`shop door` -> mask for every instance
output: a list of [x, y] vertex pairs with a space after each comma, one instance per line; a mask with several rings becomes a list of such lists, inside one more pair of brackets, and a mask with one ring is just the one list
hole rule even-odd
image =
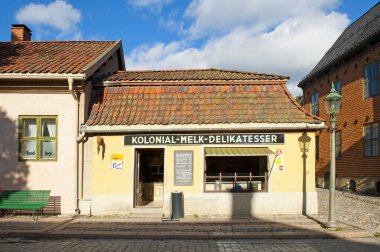
[[164, 165], [164, 149], [137, 149], [135, 157], [136, 157], [135, 168], [135, 207], [163, 207]]

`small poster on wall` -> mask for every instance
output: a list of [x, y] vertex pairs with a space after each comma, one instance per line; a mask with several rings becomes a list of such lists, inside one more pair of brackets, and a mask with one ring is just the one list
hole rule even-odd
[[193, 185], [193, 151], [175, 151], [174, 154], [174, 167], [175, 171], [174, 178], [174, 184], [177, 186], [189, 186]]
[[273, 170], [276, 171], [285, 171], [284, 159], [282, 150], [281, 149], [277, 149], [276, 152], [276, 157], [275, 157]]
[[116, 170], [122, 170], [123, 168], [123, 155], [121, 154], [112, 154], [111, 157], [111, 169]]

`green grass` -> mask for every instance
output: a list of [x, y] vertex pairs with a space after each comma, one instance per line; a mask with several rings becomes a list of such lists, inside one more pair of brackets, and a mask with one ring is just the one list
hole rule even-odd
[[380, 237], [380, 232], [376, 232], [376, 234], [375, 232], [373, 236], [376, 237]]

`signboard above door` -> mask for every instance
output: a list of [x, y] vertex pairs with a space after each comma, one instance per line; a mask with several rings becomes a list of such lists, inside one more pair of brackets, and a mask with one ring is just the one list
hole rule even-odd
[[218, 134], [167, 134], [157, 135], [147, 134], [125, 135], [124, 140], [124, 145], [178, 145], [201, 144], [284, 144], [284, 133], [256, 133], [234, 134], [227, 134], [222, 133]]

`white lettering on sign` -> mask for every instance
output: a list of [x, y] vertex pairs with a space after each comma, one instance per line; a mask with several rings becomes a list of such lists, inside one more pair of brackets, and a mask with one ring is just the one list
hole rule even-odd
[[176, 135], [178, 134], [170, 135], [126, 135], [124, 138], [124, 145], [144, 145], [173, 144], [177, 145], [186, 144], [284, 144], [284, 138], [285, 138], [283, 133], [255, 133], [235, 134], [231, 134], [222, 133], [218, 134], [192, 134]]

